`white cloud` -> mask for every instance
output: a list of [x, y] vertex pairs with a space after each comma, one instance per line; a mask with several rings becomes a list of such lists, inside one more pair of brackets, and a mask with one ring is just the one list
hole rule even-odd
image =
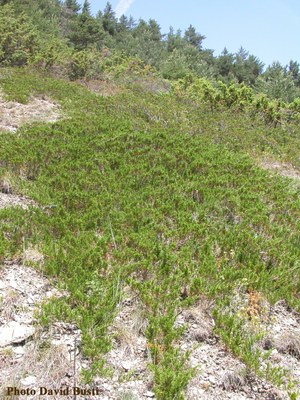
[[118, 19], [121, 15], [125, 14], [130, 7], [134, 1], [135, 0], [120, 0], [115, 9], [116, 16]]

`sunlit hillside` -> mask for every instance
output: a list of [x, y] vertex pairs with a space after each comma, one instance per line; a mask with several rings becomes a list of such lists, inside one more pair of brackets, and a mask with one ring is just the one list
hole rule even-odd
[[106, 400], [156, 400], [298, 399], [300, 391], [300, 156], [300, 65], [295, 61], [284, 67], [278, 63], [268, 66], [242, 48], [233, 55], [227, 51], [216, 57], [203, 44], [205, 37], [190, 25], [184, 33], [172, 29], [164, 35], [155, 19], [135, 21], [124, 16], [117, 19], [110, 3], [94, 17], [86, 0], [81, 7], [76, 0], [40, 0], [34, 1], [0, 0], [0, 390], [2, 398]]

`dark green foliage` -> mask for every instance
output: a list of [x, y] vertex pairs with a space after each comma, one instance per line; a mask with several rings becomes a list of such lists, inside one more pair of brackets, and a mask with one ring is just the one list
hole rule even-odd
[[234, 63], [234, 55], [228, 52], [228, 51], [225, 47], [224, 49], [219, 57], [218, 57], [216, 62], [219, 73], [222, 77], [229, 79], [233, 79]]
[[67, 9], [71, 11], [73, 13], [78, 13], [80, 11], [81, 7], [79, 3], [78, 4], [77, 0], [65, 0], [65, 3], [64, 3]]
[[[15, 18], [24, 14], [36, 35], [38, 46], [32, 47], [26, 50], [29, 55], [17, 56], [21, 60], [16, 64], [29, 64], [32, 59], [47, 68], [65, 64], [70, 57], [70, 53], [66, 48], [67, 44], [72, 50], [79, 51], [90, 49], [97, 49], [101, 58], [101, 50], [124, 54], [129, 57], [137, 57], [157, 70], [166, 79], [174, 80], [182, 78], [190, 74], [209, 79], [213, 82], [220, 80], [228, 84], [233, 83], [244, 83], [267, 95], [272, 98], [291, 102], [300, 95], [299, 88], [300, 84], [299, 63], [291, 60], [288, 66], [272, 65], [263, 73], [264, 64], [256, 57], [250, 54], [242, 47], [235, 53], [228, 52], [226, 48], [219, 56], [213, 56], [213, 50], [205, 49], [203, 44], [205, 36], [197, 32], [196, 28], [191, 25], [185, 30], [184, 34], [171, 28], [167, 35], [163, 34], [157, 21], [151, 17], [148, 22], [140, 19], [137, 23], [132, 17], [128, 18], [124, 15], [117, 19], [111, 3], [107, 3], [103, 11], [98, 11], [96, 18], [91, 13], [89, 0], [84, 0], [82, 8], [77, 0], [37, 0], [33, 2], [29, 0], [11, 0], [15, 13]], [[18, 37], [20, 31], [14, 23], [10, 28], [6, 28], [13, 36]], [[24, 38], [28, 38], [28, 32], [24, 32]], [[4, 7], [5, 2], [1, 2], [0, 6]]]
[[24, 65], [32, 59], [39, 47], [37, 30], [28, 17], [24, 14], [17, 14], [12, 5], [5, 5], [0, 8], [0, 64], [16, 66]]
[[298, 62], [296, 61], [291, 60], [287, 68], [287, 71], [288, 73], [292, 78], [294, 82], [297, 87], [300, 86], [300, 66]]
[[141, 19], [137, 25], [133, 28], [129, 35], [125, 36], [126, 43], [117, 36], [118, 42], [121, 49], [125, 48], [125, 52], [132, 56], [139, 57], [147, 63], [158, 68], [161, 62], [161, 60], [165, 58], [165, 50], [164, 45], [161, 40], [162, 36], [160, 32], [160, 28], [155, 20], [151, 19], [147, 22]]
[[181, 36], [181, 32], [179, 29], [175, 34], [173, 27], [170, 27], [169, 33], [167, 35], [167, 50], [168, 52], [172, 52], [176, 49], [178, 50], [183, 48], [184, 46], [183, 39]]
[[191, 25], [190, 25], [184, 34], [184, 40], [190, 45], [200, 50], [202, 49], [202, 43], [205, 38], [206, 37], [196, 32], [196, 28]]
[[154, 19], [150, 19], [148, 22], [149, 30], [150, 35], [149, 36], [150, 40], [158, 42], [160, 42], [162, 38], [162, 33], [161, 35], [160, 27], [158, 24]]
[[60, 24], [62, 19], [64, 15], [64, 8], [59, 0], [37, 0], [33, 1], [29, 0], [12, 0], [11, 3], [14, 7], [17, 13], [18, 14], [23, 13], [27, 15], [30, 19], [33, 24], [38, 31], [40, 38], [44, 39], [46, 37], [53, 36], [59, 37], [61, 34], [61, 28]]
[[108, 2], [104, 10], [102, 18], [102, 24], [105, 31], [111, 35], [113, 35], [116, 33], [117, 25], [117, 21], [111, 3]]
[[221, 77], [221, 79], [227, 83], [234, 81], [240, 83], [244, 83], [251, 86], [255, 84], [257, 77], [261, 75], [263, 68], [264, 64], [256, 57], [248, 53], [245, 49], [241, 47], [237, 53], [233, 54], [228, 52], [228, 51], [225, 47], [221, 54], [216, 60], [216, 64], [217, 70]]
[[83, 12], [70, 22], [70, 32], [68, 36], [69, 40], [74, 46], [76, 50], [80, 51], [85, 49], [89, 47], [92, 47], [100, 42], [103, 36], [103, 31], [97, 21], [87, 12]]
[[[299, 221], [299, 187], [285, 178], [273, 177], [257, 167], [249, 155], [277, 157], [299, 166], [299, 127], [291, 121], [288, 128], [267, 126], [260, 116], [247, 114], [247, 106], [258, 101], [251, 90], [243, 86], [227, 86], [220, 82], [217, 93], [208, 81], [185, 79], [172, 93], [155, 95], [132, 88], [114, 97], [102, 98], [77, 85], [30, 74], [23, 70], [2, 70], [0, 84], [11, 99], [26, 101], [30, 94], [46, 94], [59, 102], [68, 118], [52, 124], [35, 124], [21, 128], [20, 135], [1, 134], [0, 158], [1, 162], [0, 176], [8, 172], [15, 177], [17, 190], [32, 197], [41, 207], [28, 210], [1, 210], [0, 258], [15, 257], [21, 253], [24, 245], [37, 244], [45, 256], [45, 272], [69, 291], [71, 296], [45, 305], [42, 321], [46, 323], [56, 318], [77, 322], [83, 333], [83, 352], [93, 360], [92, 373], [98, 373], [103, 367], [103, 354], [111, 347], [106, 329], [111, 323], [124, 286], [129, 286], [141, 302], [148, 324], [145, 334], [152, 359], [155, 392], [158, 399], [182, 398], [184, 390], [193, 372], [186, 363], [188, 355], [178, 351], [177, 343], [184, 331], [174, 326], [177, 313], [203, 295], [214, 299], [217, 306], [215, 315], [218, 332], [226, 344], [241, 358], [257, 369], [258, 354], [250, 352], [257, 337], [242, 336], [239, 321], [221, 314], [239, 283], [263, 293], [272, 301], [285, 298], [289, 305], [299, 309]], [[182, 298], [182, 289], [189, 287], [187, 298]], [[262, 97], [261, 108], [269, 104]], [[294, 109], [300, 111], [299, 103], [293, 103]]]
[[82, 8], [82, 14], [85, 14], [91, 16], [91, 9], [90, 2], [88, 0], [84, 0], [84, 2]]
[[298, 82], [297, 64], [290, 64], [290, 68], [284, 68], [278, 61], [269, 66], [260, 78], [256, 82], [256, 90], [265, 93], [271, 98], [276, 99], [281, 99], [287, 102], [291, 102], [296, 98], [300, 96], [300, 91], [298, 86]]
[[233, 72], [239, 83], [246, 82], [244, 83], [253, 85], [256, 79], [262, 72], [264, 64], [255, 56], [249, 54], [246, 50], [241, 47], [235, 57]]

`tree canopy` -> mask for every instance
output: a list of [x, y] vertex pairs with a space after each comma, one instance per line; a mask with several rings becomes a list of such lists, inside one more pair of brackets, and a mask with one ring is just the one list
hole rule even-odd
[[111, 3], [107, 2], [103, 10], [98, 12], [96, 16], [92, 15], [89, 0], [84, 0], [82, 7], [78, 0], [37, 0], [33, 2], [29, 0], [0, 0], [1, 23], [0, 30], [0, 64], [23, 65], [51, 53], [51, 64], [53, 60], [61, 58], [59, 52], [64, 51], [68, 48], [73, 51], [81, 51], [109, 49], [131, 57], [137, 57], [147, 64], [154, 67], [164, 77], [168, 79], [177, 79], [188, 74], [209, 78], [214, 82], [221, 80], [226, 83], [244, 83], [258, 90], [262, 90], [274, 98], [294, 99], [300, 95], [300, 67], [297, 61], [291, 60], [289, 65], [283, 66], [278, 63], [268, 66], [264, 72], [264, 63], [257, 57], [242, 47], [235, 52], [231, 52], [225, 47], [220, 55], [215, 56], [213, 50], [204, 47], [205, 35], [199, 33], [194, 25], [189, 25], [184, 33], [171, 27], [167, 34], [162, 33], [158, 22], [154, 19], [136, 21], [131, 17], [121, 16], [117, 18]]

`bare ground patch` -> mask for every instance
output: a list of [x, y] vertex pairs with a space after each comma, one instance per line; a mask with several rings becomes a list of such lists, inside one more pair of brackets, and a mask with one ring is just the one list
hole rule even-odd
[[8, 207], [20, 207], [24, 209], [26, 209], [30, 206], [36, 206], [36, 203], [32, 200], [25, 196], [11, 194], [9, 193], [1, 193], [0, 191], [0, 209], [2, 209]]
[[[81, 332], [76, 326], [62, 321], [53, 324], [47, 329], [38, 326], [34, 314], [42, 302], [54, 296], [68, 295], [57, 291], [45, 277], [32, 268], [7, 261], [0, 273], [0, 369], [2, 373], [0, 379], [0, 391], [9, 386], [36, 388], [40, 387], [65, 388], [80, 384], [80, 371], [89, 366], [89, 362], [83, 358], [80, 352]], [[250, 373], [245, 364], [231, 354], [213, 333], [214, 323], [211, 313], [213, 305], [203, 298], [191, 308], [182, 310], [176, 321], [177, 326], [186, 326], [186, 330], [178, 344], [182, 351], [190, 351], [190, 365], [196, 369], [195, 376], [188, 385], [185, 396], [187, 400], [216, 400], [230, 399], [241, 400], [260, 399], [265, 400], [288, 399], [288, 394]], [[101, 395], [87, 397], [91, 399], [112, 400], [131, 399], [129, 400], [156, 399], [152, 389], [153, 378], [146, 365], [151, 361], [144, 333], [147, 324], [143, 308], [138, 299], [128, 289], [118, 308], [117, 313], [109, 332], [113, 339], [113, 349], [105, 356], [106, 364], [111, 373], [106, 377], [95, 377], [90, 387], [99, 388]], [[262, 311], [255, 307], [251, 311], [268, 334], [261, 344], [262, 351], [272, 350], [271, 359], [273, 366], [282, 366], [298, 383], [300, 378], [299, 340], [300, 334], [300, 319], [298, 314], [289, 309], [283, 301], [272, 307], [263, 301], [256, 301]], [[237, 313], [244, 311], [252, 301], [248, 295], [241, 293], [233, 302], [233, 306]], [[24, 261], [43, 263], [43, 258], [36, 248], [28, 248], [24, 253]], [[60, 399], [61, 395], [42, 397], [48, 399]], [[67, 400], [71, 400], [74, 396], [63, 396]], [[38, 396], [26, 397], [36, 400]], [[82, 400], [87, 396], [76, 396]]]
[[[0, 381], [0, 388], [1, 398], [18, 399], [19, 396], [6, 396], [7, 387], [28, 388], [35, 388], [44, 387], [51, 388], [72, 387], [78, 380], [81, 367], [81, 358], [79, 350], [80, 344], [80, 330], [74, 325], [63, 322], [56, 322], [46, 329], [39, 326], [34, 314], [39, 311], [41, 303], [53, 297], [59, 297], [67, 294], [57, 291], [44, 276], [32, 268], [10, 262], [6, 262], [0, 272], [0, 368], [1, 372]], [[31, 249], [25, 254], [26, 260], [36, 261], [38, 252]], [[44, 395], [44, 399], [59, 399], [61, 396], [50, 396]], [[25, 397], [29, 399], [39, 399], [38, 395]], [[74, 396], [63, 396], [67, 399], [72, 399]], [[41, 261], [41, 254], [39, 254], [38, 260]]]
[[285, 398], [281, 392], [273, 386], [265, 381], [257, 378], [254, 374], [250, 374], [244, 363], [232, 355], [213, 333], [214, 321], [210, 315], [211, 305], [203, 298], [193, 307], [187, 310], [183, 310], [177, 319], [176, 323], [178, 326], [185, 325], [187, 329], [179, 344], [180, 350], [191, 352], [190, 359], [190, 364], [197, 372], [190, 382], [187, 388], [185, 396], [186, 400], [218, 400], [233, 399], [238, 400], [263, 399], [267, 400]]
[[[36, 400], [40, 398], [38, 391], [40, 387], [55, 389], [70, 390], [70, 394], [63, 396], [67, 400], [73, 400], [72, 388], [76, 386], [87, 390], [98, 389], [99, 395], [76, 395], [77, 400], [116, 400], [127, 399], [134, 400], [154, 398], [151, 388], [151, 377], [146, 367], [149, 356], [143, 331], [145, 321], [139, 313], [140, 308], [134, 298], [126, 298], [120, 305], [119, 311], [111, 328], [111, 333], [113, 337], [113, 348], [106, 356], [107, 367], [112, 371], [110, 377], [95, 377], [92, 384], [87, 386], [82, 384], [80, 374], [82, 370], [89, 367], [89, 361], [81, 355], [81, 333], [76, 325], [60, 321], [52, 324], [46, 329], [38, 325], [35, 315], [39, 311], [41, 303], [53, 297], [58, 297], [68, 295], [55, 289], [45, 277], [33, 268], [7, 261], [0, 271], [0, 366], [1, 373], [0, 380], [0, 397], [9, 400], [17, 400], [23, 396], [7, 396], [7, 387], [12, 387], [36, 390], [36, 395], [26, 395], [27, 400]], [[24, 253], [24, 260], [42, 263], [42, 255], [34, 249], [30, 248]], [[46, 399], [62, 399], [61, 394], [47, 394], [42, 397]]]
[[134, 295], [128, 291], [125, 298], [119, 306], [119, 311], [110, 329], [110, 333], [113, 337], [113, 348], [106, 356], [106, 365], [111, 371], [111, 377], [106, 378], [96, 377], [94, 381], [97, 387], [101, 387], [103, 391], [103, 396], [98, 399], [109, 400], [118, 400], [123, 399], [138, 400], [154, 398], [154, 394], [151, 390], [152, 382], [152, 378], [147, 366], [150, 361], [150, 356], [145, 337], [144, 332], [146, 321], [143, 314], [142, 306]]
[[286, 177], [300, 181], [300, 171], [298, 170], [290, 164], [286, 162], [282, 162], [273, 160], [264, 159], [260, 161], [259, 160], [258, 165], [262, 168], [278, 174], [282, 176]]
[[[288, 307], [284, 300], [278, 301], [275, 305], [271, 305], [262, 294], [256, 291], [246, 291], [241, 287], [237, 287], [230, 305], [227, 309], [228, 313], [236, 315], [243, 323], [243, 334], [261, 334], [263, 338], [254, 345], [254, 349], [258, 349], [261, 355], [259, 360], [261, 372], [266, 372], [270, 366], [277, 369], [281, 376], [281, 384], [276, 380], [280, 386], [280, 391], [270, 384], [256, 378], [255, 388], [259, 388], [259, 382], [263, 385], [263, 389], [269, 388], [268, 391], [264, 390], [259, 397], [248, 397], [266, 399], [270, 398], [281, 399], [290, 399], [288, 392], [300, 394], [300, 314]], [[270, 393], [276, 395], [275, 397], [268, 397]]]
[[61, 113], [59, 105], [55, 103], [47, 97], [33, 97], [27, 105], [12, 101], [6, 101], [3, 94], [0, 89], [0, 131], [6, 131], [15, 132], [22, 124], [33, 122], [54, 122], [61, 118]]
[[295, 389], [300, 393], [300, 314], [289, 308], [285, 302], [286, 301], [280, 301], [270, 308], [269, 320], [263, 324], [267, 334], [261, 345], [264, 350], [271, 350], [271, 360], [273, 364], [283, 368], [287, 371], [287, 375], [292, 379], [295, 385]]

